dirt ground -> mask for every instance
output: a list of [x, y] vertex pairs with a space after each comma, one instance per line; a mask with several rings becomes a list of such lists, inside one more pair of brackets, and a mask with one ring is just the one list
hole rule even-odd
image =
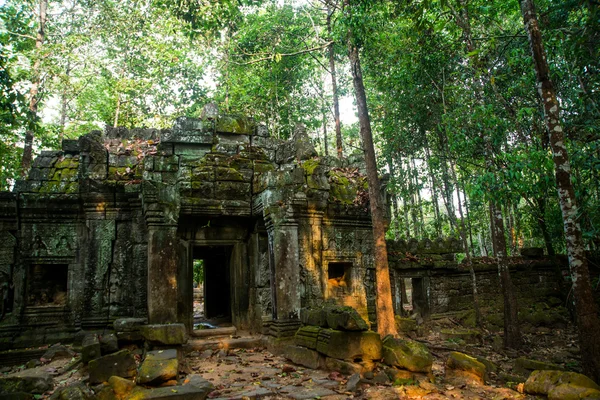
[[[525, 380], [513, 371], [514, 361], [518, 356], [554, 363], [563, 368], [578, 372], [578, 352], [576, 332], [572, 326], [562, 329], [539, 328], [523, 336], [526, 344], [521, 351], [505, 351], [499, 348], [500, 334], [484, 331], [481, 342], [470, 344], [454, 340], [443, 339], [440, 330], [459, 326], [453, 319], [445, 318], [422, 325], [412, 338], [426, 344], [435, 358], [431, 376], [416, 376], [402, 384], [390, 382], [383, 372], [383, 365], [376, 367], [372, 375], [368, 374], [357, 383], [355, 377], [322, 370], [312, 370], [293, 364], [282, 356], [274, 354], [261, 347], [246, 349], [241, 348], [195, 351], [188, 353], [180, 367], [181, 376], [180, 383], [185, 383], [185, 376], [192, 373], [200, 375], [214, 384], [215, 390], [208, 395], [212, 399], [326, 399], [330, 400], [347, 399], [534, 399], [519, 392], [519, 381]], [[446, 360], [450, 351], [459, 351], [469, 355], [484, 357], [498, 367], [496, 371], [490, 372], [485, 385], [464, 384], [445, 380], [444, 373]], [[76, 362], [76, 358], [58, 360], [35, 366], [33, 360], [29, 363], [32, 371], [48, 372], [54, 376], [55, 389], [87, 381], [87, 368]], [[2, 373], [10, 373], [25, 369], [25, 365], [4, 369]], [[142, 349], [133, 350], [137, 360], [141, 361]], [[50, 393], [38, 398], [50, 398]]]

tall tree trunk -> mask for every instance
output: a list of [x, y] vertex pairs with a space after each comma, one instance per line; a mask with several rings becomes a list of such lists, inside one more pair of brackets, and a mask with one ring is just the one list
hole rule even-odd
[[467, 263], [471, 277], [473, 301], [474, 311], [475, 311], [476, 325], [481, 328], [482, 325], [482, 319], [479, 304], [479, 300], [476, 274], [473, 267], [470, 248], [467, 237], [467, 231], [465, 223], [465, 217], [463, 213], [460, 193], [458, 181], [454, 165], [452, 165], [452, 172], [455, 183], [456, 181], [457, 195], [457, 203], [460, 219], [459, 230], [465, 251]]
[[430, 152], [429, 145], [427, 142], [425, 148], [426, 161], [431, 182], [431, 188], [432, 200], [434, 207], [434, 219], [435, 217], [434, 225], [436, 232], [437, 236], [441, 238], [442, 232], [442, 225], [441, 221], [439, 205], [438, 200], [436, 180], [434, 172], [430, 162]]
[[382, 201], [371, 127], [359, 56], [359, 49], [354, 43], [352, 30], [348, 31], [348, 54], [355, 93], [357, 105], [360, 130], [364, 149], [369, 190], [369, 197], [372, 220], [374, 243], [374, 252], [376, 287], [377, 327], [378, 331], [382, 337], [389, 334], [397, 335], [394, 317], [386, 243], [385, 238], [385, 230], [384, 211]]
[[[38, 21], [39, 25], [35, 43], [36, 51], [36, 59], [32, 68], [32, 80], [29, 95], [29, 108], [30, 118], [34, 121], [37, 119], [38, 105], [40, 99], [38, 98], [41, 82], [41, 70], [42, 49], [45, 38], [45, 28], [47, 20], [47, 14], [48, 0], [39, 0], [39, 15]], [[23, 153], [21, 163], [21, 176], [25, 177], [31, 166], [33, 155], [33, 148], [34, 132], [31, 128], [26, 131]]]
[[520, 348], [522, 344], [522, 339], [518, 322], [518, 315], [517, 302], [515, 292], [510, 274], [507, 253], [503, 216], [500, 208], [496, 205], [494, 201], [490, 201], [489, 205], [492, 234], [492, 242], [495, 256], [497, 261], [504, 301], [504, 347], [516, 349]]
[[118, 123], [120, 114], [121, 101], [121, 97], [120, 93], [117, 93], [117, 101], [116, 105], [115, 114], [114, 118], [113, 127], [118, 127]]
[[327, 133], [327, 117], [326, 112], [323, 112], [323, 136], [324, 150], [325, 156], [328, 156], [328, 152]]
[[[399, 240], [400, 236], [400, 213], [398, 199], [398, 197], [395, 186], [391, 194], [392, 203], [393, 209], [392, 217], [393, 225], [392, 230], [393, 228], [394, 238], [395, 240]], [[393, 164], [393, 160], [391, 156], [392, 155], [388, 155], [387, 159], [391, 177], [393, 183], [397, 178], [395, 174], [395, 169]]]
[[582, 234], [577, 218], [578, 213], [574, 189], [571, 180], [571, 168], [559, 115], [559, 106], [554, 86], [550, 78], [548, 65], [541, 35], [534, 6], [531, 0], [521, 0], [520, 4], [525, 26], [528, 34], [538, 85], [538, 92], [540, 96], [544, 111], [545, 122], [553, 157], [558, 194], [563, 218], [568, 257], [571, 273], [579, 334], [580, 350], [584, 372], [594, 380], [600, 381], [600, 342], [596, 336], [600, 330], [600, 324], [597, 307], [592, 292], [587, 262], [585, 255]]
[[[336, 137], [336, 143], [338, 158], [343, 158], [343, 146], [341, 130], [341, 126], [339, 104], [339, 100], [337, 84], [336, 70], [334, 56], [334, 45], [332, 42], [328, 47], [328, 53], [333, 96], [334, 113]], [[327, 13], [327, 27], [329, 36], [331, 37], [331, 19], [332, 13], [328, 6]]]

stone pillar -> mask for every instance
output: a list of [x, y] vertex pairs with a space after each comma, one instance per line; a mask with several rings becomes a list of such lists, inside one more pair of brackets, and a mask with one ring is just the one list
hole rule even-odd
[[178, 271], [179, 257], [177, 231], [177, 227], [168, 225], [154, 225], [149, 227], [148, 260], [148, 318], [150, 324], [157, 324], [174, 323], [178, 322], [177, 306], [178, 294]]
[[272, 237], [272, 247], [274, 262], [274, 290], [276, 313], [276, 318], [279, 320], [298, 319], [301, 305], [300, 298], [300, 274], [298, 240], [298, 226], [294, 223], [286, 222], [278, 225], [270, 234]]

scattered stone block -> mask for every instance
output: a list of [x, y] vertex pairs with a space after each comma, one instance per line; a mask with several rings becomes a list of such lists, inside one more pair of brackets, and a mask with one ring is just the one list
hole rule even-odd
[[189, 375], [186, 379], [187, 383], [183, 383], [186, 384], [191, 385], [201, 390], [206, 393], [206, 395], [215, 389], [213, 383], [205, 379], [201, 376], [196, 374], [191, 374], [193, 375]]
[[120, 332], [128, 332], [139, 331], [142, 326], [146, 324], [146, 320], [143, 318], [119, 318], [114, 321], [113, 326], [115, 331]]
[[354, 308], [346, 306], [336, 306], [327, 308], [327, 325], [332, 329], [346, 331], [366, 331], [370, 328], [367, 323], [358, 313]]
[[117, 352], [119, 348], [117, 336], [113, 332], [108, 334], [100, 335], [99, 339], [101, 350], [102, 355], [111, 354]]
[[409, 318], [403, 318], [399, 316], [395, 316], [395, 321], [396, 327], [399, 333], [406, 333], [413, 332], [417, 330], [417, 322], [415, 319]]
[[345, 375], [360, 374], [362, 370], [362, 368], [360, 364], [334, 358], [327, 357], [325, 360], [325, 369], [339, 372]]
[[475, 358], [469, 356], [458, 352], [451, 352], [447, 360], [445, 373], [446, 379], [457, 382], [464, 383], [469, 383], [484, 384], [484, 382], [486, 371], [486, 366]]
[[50, 400], [85, 400], [92, 399], [93, 395], [89, 388], [84, 384], [78, 381], [77, 383], [61, 388], [57, 390], [50, 396]]
[[114, 393], [118, 398], [128, 398], [131, 391], [135, 388], [136, 384], [131, 380], [127, 379], [117, 376], [113, 376], [109, 378], [108, 382]]
[[323, 356], [316, 351], [308, 348], [297, 346], [290, 345], [286, 347], [284, 353], [286, 358], [296, 364], [301, 365], [305, 367], [313, 369], [317, 369], [323, 365], [324, 360]]
[[426, 346], [417, 342], [408, 340], [396, 339], [390, 336], [385, 338], [383, 342], [383, 359], [385, 364], [395, 367], [415, 372], [422, 372], [427, 373], [431, 372], [433, 357]]
[[600, 391], [596, 389], [569, 384], [563, 384], [556, 386], [549, 390], [548, 395], [548, 400], [568, 400], [591, 399], [596, 399], [600, 398]]
[[538, 395], [547, 395], [549, 399], [556, 400], [567, 400], [594, 397], [600, 399], [600, 387], [592, 380], [585, 375], [572, 372], [567, 372], [555, 370], [537, 370], [532, 372], [524, 385], [524, 392], [529, 394]]
[[101, 346], [97, 334], [88, 334], [83, 338], [81, 351], [82, 359], [83, 363], [88, 363], [92, 360], [97, 358], [101, 356]]
[[126, 378], [134, 378], [137, 372], [135, 360], [129, 350], [122, 350], [115, 353], [104, 356], [90, 361], [88, 365], [89, 371], [89, 382], [92, 384], [102, 383], [108, 381], [110, 377], [115, 376]]
[[56, 359], [69, 358], [74, 357], [76, 353], [70, 349], [63, 345], [57, 344], [59, 345], [54, 345], [49, 348], [41, 357], [45, 362], [49, 362]]
[[334, 330], [330, 329], [321, 329], [319, 333], [317, 344], [317, 351], [330, 357], [339, 359], [352, 361], [377, 360], [381, 358], [382, 354], [382, 345], [380, 337], [378, 333], [370, 331], [355, 332]]
[[440, 332], [440, 337], [445, 340], [456, 341], [462, 341], [465, 343], [479, 343], [481, 340], [481, 332], [471, 329], [442, 329]]
[[146, 325], [141, 328], [141, 333], [146, 340], [154, 344], [163, 345], [179, 345], [187, 343], [187, 332], [184, 324], [158, 324], [156, 325]]
[[158, 385], [164, 382], [177, 378], [179, 363], [176, 349], [169, 349], [167, 350], [158, 350], [148, 352], [139, 369], [138, 379], [138, 383], [148, 385]]
[[357, 387], [361, 380], [361, 377], [359, 373], [356, 373], [351, 375], [347, 382], [346, 387], [346, 391], [350, 392], [354, 392], [357, 388]]
[[521, 375], [526, 377], [530, 375], [534, 370], [562, 370], [562, 368], [555, 364], [547, 363], [531, 359], [521, 357], [517, 359], [516, 358], [513, 368], [512, 372], [518, 375]]
[[36, 369], [31, 370], [24, 370], [24, 371], [6, 376], [0, 377], [0, 394], [6, 394], [22, 392], [36, 394], [41, 394], [52, 389], [54, 385], [53, 380], [51, 375]]

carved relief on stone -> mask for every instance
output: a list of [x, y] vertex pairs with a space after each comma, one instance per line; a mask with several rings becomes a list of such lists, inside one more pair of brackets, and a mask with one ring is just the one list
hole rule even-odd
[[75, 257], [75, 252], [74, 250], [77, 237], [74, 225], [46, 224], [34, 224], [23, 227], [23, 241], [25, 244], [25, 249], [29, 250], [28, 256], [35, 257]]

